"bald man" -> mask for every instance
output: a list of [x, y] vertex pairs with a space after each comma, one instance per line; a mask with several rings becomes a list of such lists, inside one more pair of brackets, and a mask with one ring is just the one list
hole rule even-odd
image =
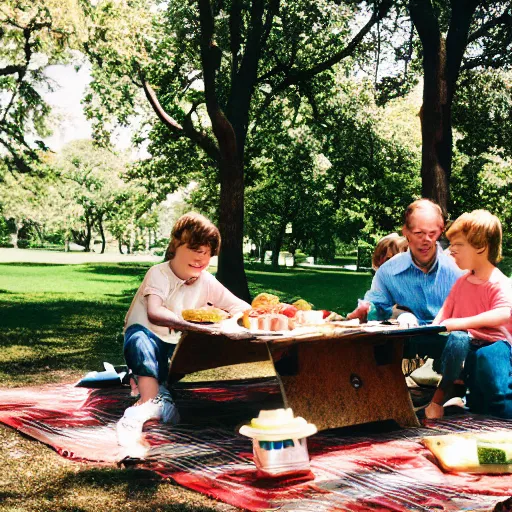
[[[347, 318], [358, 318], [364, 322], [371, 308], [373, 319], [385, 320], [390, 318], [395, 305], [411, 312], [415, 318], [408, 316], [408, 325], [416, 323], [420, 325], [431, 323], [442, 306], [454, 283], [464, 273], [457, 266], [452, 258], [444, 254], [442, 249], [437, 242], [444, 229], [444, 219], [441, 208], [435, 203], [427, 199], [420, 199], [410, 204], [405, 211], [402, 232], [410, 244], [407, 252], [396, 255], [381, 266], [377, 271], [372, 282], [372, 286], [358, 306]], [[406, 357], [422, 356], [439, 357], [444, 344], [444, 337], [436, 338], [428, 337], [411, 339], [406, 348]]]

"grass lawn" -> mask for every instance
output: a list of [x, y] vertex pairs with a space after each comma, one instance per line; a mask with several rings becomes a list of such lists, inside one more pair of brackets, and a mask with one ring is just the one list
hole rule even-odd
[[[144, 263], [123, 264], [46, 265], [40, 264], [0, 264], [0, 382], [7, 387], [57, 382], [75, 382], [89, 370], [102, 370], [102, 361], [123, 364], [121, 331], [124, 317], [134, 293], [150, 264]], [[237, 509], [161, 480], [151, 472], [133, 469], [121, 470], [114, 467], [93, 467], [63, 459], [45, 446], [25, 438], [10, 429], [0, 426], [0, 511], [37, 511], [107, 511], [116, 510], [201, 512], [206, 511], [233, 511]], [[328, 309], [343, 313], [351, 310], [370, 284], [371, 278], [368, 274], [302, 269], [284, 269], [279, 272], [270, 272], [267, 267], [252, 265], [246, 270], [252, 295], [263, 291], [274, 293], [288, 301], [301, 297], [311, 302], [319, 309]], [[195, 374], [191, 379], [228, 378], [257, 375], [268, 371], [268, 364], [242, 365]]]

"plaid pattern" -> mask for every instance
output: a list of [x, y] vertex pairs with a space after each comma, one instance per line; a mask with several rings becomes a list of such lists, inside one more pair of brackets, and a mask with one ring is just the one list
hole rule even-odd
[[385, 425], [342, 429], [322, 432], [308, 439], [312, 474], [296, 480], [258, 480], [252, 460], [252, 441], [237, 434], [237, 426], [255, 416], [261, 408], [279, 407], [281, 398], [277, 384], [272, 378], [246, 381], [178, 384], [173, 392], [184, 422], [174, 427], [153, 422], [144, 427], [150, 449], [144, 461], [129, 459], [116, 442], [115, 424], [131, 401], [127, 388], [117, 388], [92, 390], [63, 385], [38, 388], [9, 389], [0, 391], [0, 421], [55, 448], [60, 454], [69, 458], [103, 464], [108, 463], [137, 464], [174, 480], [184, 486], [242, 508], [254, 511], [272, 510], [304, 512], [363, 511], [373, 510], [386, 511], [489, 511], [512, 494], [512, 476], [452, 474], [443, 473], [419, 441], [422, 436], [454, 432], [487, 431], [510, 428], [511, 422], [470, 415], [453, 416], [421, 428], [384, 432]]

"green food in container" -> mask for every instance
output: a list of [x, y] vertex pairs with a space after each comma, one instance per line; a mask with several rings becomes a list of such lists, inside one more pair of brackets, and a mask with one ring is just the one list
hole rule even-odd
[[478, 459], [480, 464], [512, 464], [512, 444], [508, 443], [492, 443], [477, 441], [477, 449]]

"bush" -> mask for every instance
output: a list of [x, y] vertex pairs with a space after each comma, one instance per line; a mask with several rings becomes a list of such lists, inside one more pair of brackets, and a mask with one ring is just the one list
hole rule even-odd
[[296, 251], [295, 256], [295, 264], [303, 263], [305, 262], [308, 255], [300, 251]]
[[11, 242], [11, 231], [9, 227], [8, 223], [4, 217], [0, 217], [0, 247], [13, 247], [13, 246]]
[[507, 276], [512, 278], [512, 253], [508, 253], [510, 254], [504, 254], [503, 259], [498, 265], [498, 268]]

